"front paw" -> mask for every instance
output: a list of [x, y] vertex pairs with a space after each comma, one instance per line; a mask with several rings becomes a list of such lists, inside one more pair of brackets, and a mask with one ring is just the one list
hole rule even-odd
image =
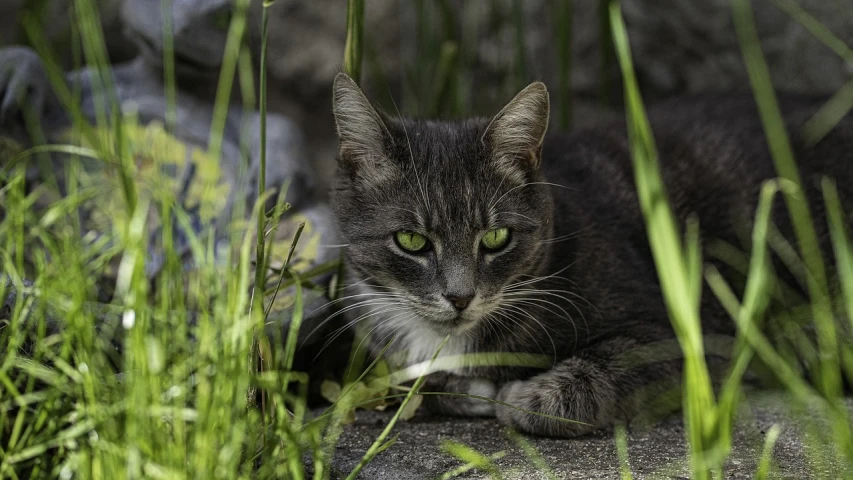
[[535, 379], [526, 381], [513, 381], [502, 386], [496, 398], [500, 403], [495, 405], [495, 414], [500, 423], [524, 433], [556, 437], [574, 437], [586, 434], [596, 429], [594, 425], [580, 421], [571, 415], [566, 415], [566, 406], [560, 403], [565, 400], [545, 389]]
[[437, 413], [459, 416], [491, 417], [495, 416], [495, 404], [485, 399], [493, 400], [496, 396], [498, 390], [494, 382], [484, 378], [471, 378], [448, 375], [442, 378], [442, 384], [439, 388], [444, 392], [464, 395], [447, 395], [437, 394], [425, 396], [425, 402], [429, 409]]
[[506, 405], [496, 404], [495, 411], [496, 416], [500, 423], [524, 432], [531, 432], [530, 428], [535, 419], [521, 410], [531, 410], [532, 402], [529, 396], [524, 396], [525, 384], [530, 382], [518, 381], [514, 381], [503, 385], [498, 393], [496, 400], [499, 402], [510, 405], [518, 408], [512, 408]]
[[[478, 397], [482, 397], [490, 400], [494, 400], [498, 392], [497, 387], [493, 381], [483, 378], [467, 379], [465, 387], [467, 394]], [[481, 399], [467, 397], [462, 403], [465, 411], [464, 415], [491, 417], [495, 416], [495, 403]]]

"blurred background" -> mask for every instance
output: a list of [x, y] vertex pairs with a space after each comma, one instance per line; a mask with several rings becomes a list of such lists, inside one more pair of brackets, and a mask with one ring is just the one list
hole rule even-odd
[[[608, 41], [609, 35], [599, 2], [592, 0], [370, 0], [366, 2], [362, 83], [371, 100], [393, 113], [437, 116], [490, 115], [526, 83], [540, 78], [549, 85], [555, 107], [554, 128], [583, 125], [620, 112], [621, 78]], [[677, 94], [716, 90], [748, 90], [748, 83], [732, 21], [730, 0], [622, 0], [640, 85], [648, 103]], [[339, 0], [277, 0], [271, 8], [269, 51], [269, 109], [289, 116], [303, 131], [323, 185], [333, 167], [336, 144], [329, 91], [334, 75], [341, 69], [346, 33], [346, 2]], [[776, 87], [789, 91], [831, 94], [853, 77], [853, 65], [816, 39], [790, 12], [803, 9], [848, 44], [853, 43], [853, 0], [757, 0], [752, 2], [762, 44]], [[35, 19], [65, 68], [70, 69], [73, 48], [69, 10], [71, 0], [0, 0], [0, 46], [30, 43], [21, 19]], [[99, 0], [100, 11], [108, 52], [113, 63], [128, 62], [141, 53], [132, 31], [146, 28], [146, 9], [158, 8], [160, 0]], [[228, 7], [204, 10], [217, 0], [175, 1], [175, 18], [193, 11], [227, 29]], [[248, 24], [248, 41], [255, 63], [259, 59], [261, 1], [253, 1]], [[214, 90], [192, 79], [182, 87], [212, 102]], [[176, 36], [175, 51], [181, 53], [181, 38]], [[159, 25], [156, 18], [147, 25]]]

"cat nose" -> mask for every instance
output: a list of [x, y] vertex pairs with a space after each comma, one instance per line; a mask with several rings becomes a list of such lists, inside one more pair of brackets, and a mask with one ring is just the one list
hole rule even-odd
[[454, 306], [457, 311], [462, 311], [467, 308], [473, 298], [473, 294], [456, 295], [452, 294], [444, 294], [445, 298]]

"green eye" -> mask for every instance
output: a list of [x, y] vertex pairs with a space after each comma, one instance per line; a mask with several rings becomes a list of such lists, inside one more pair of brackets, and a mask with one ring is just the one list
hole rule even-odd
[[411, 231], [398, 231], [395, 235], [396, 243], [404, 250], [410, 252], [419, 252], [425, 249], [428, 245], [428, 241], [425, 236]]
[[509, 229], [504, 227], [505, 228], [499, 228], [487, 231], [483, 236], [481, 240], [482, 245], [485, 249], [494, 251], [505, 247], [509, 239]]

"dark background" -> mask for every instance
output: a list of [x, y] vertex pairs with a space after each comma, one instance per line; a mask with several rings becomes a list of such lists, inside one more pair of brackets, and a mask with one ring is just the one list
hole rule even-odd
[[[558, 92], [560, 61], [557, 8], [566, 0], [434, 0], [367, 0], [365, 37], [363, 85], [372, 99], [391, 112], [396, 107], [404, 114], [454, 116], [473, 114], [490, 115], [528, 81], [542, 79], [550, 86], [553, 103]], [[730, 0], [626, 0], [622, 2], [641, 86], [648, 102], [683, 93], [716, 90], [745, 90], [749, 88], [732, 20]], [[270, 109], [290, 115], [304, 130], [320, 171], [327, 175], [332, 166], [336, 146], [329, 93], [332, 79], [341, 68], [346, 30], [346, 2], [342, 0], [277, 0], [271, 9], [269, 52]], [[778, 89], [814, 93], [832, 93], [853, 77], [853, 68], [776, 5], [783, 1], [759, 0], [752, 1], [763, 49]], [[570, 81], [573, 125], [585, 124], [609, 113], [619, 115], [620, 99], [619, 71], [602, 41], [599, 2], [594, 0], [572, 0]], [[60, 59], [70, 59], [69, 0], [0, 0], [0, 45], [29, 42], [20, 21], [25, 12], [35, 13]], [[797, 0], [788, 2], [800, 6], [848, 44], [853, 43], [853, 0]], [[101, 14], [109, 52], [114, 62], [128, 61], [136, 55], [136, 47], [123, 33], [120, 9], [123, 0], [100, 0]], [[449, 43], [457, 49], [450, 79], [441, 80], [437, 67], [442, 45]], [[253, 1], [248, 34], [257, 61], [260, 35], [260, 1]]]

